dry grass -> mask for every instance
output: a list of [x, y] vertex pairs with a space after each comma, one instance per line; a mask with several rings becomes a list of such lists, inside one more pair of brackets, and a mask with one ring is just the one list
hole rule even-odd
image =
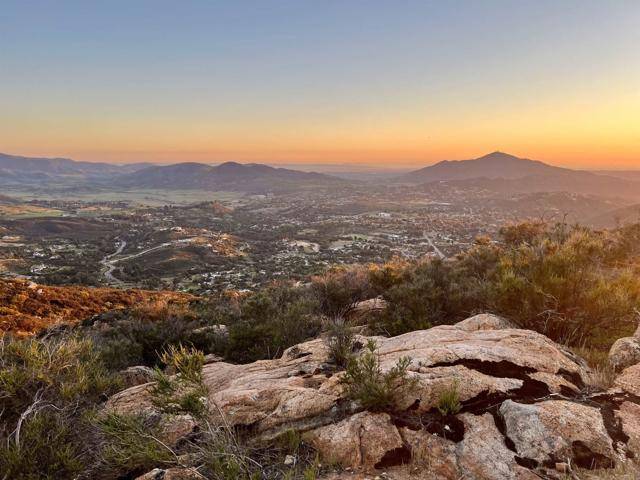
[[603, 350], [585, 347], [581, 347], [572, 349], [575, 354], [583, 358], [589, 365], [592, 371], [591, 380], [590, 384], [598, 390], [607, 390], [612, 386], [616, 376], [616, 372], [610, 364], [608, 360], [608, 352]]
[[612, 469], [588, 470], [579, 469], [575, 471], [575, 475], [569, 478], [583, 480], [638, 480], [640, 477], [640, 469], [629, 461], [628, 463], [620, 465]]

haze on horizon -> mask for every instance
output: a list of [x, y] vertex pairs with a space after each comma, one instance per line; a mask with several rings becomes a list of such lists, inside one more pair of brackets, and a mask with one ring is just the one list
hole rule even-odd
[[79, 160], [121, 162], [235, 161], [286, 164], [352, 163], [386, 166], [421, 166], [445, 159], [468, 159], [496, 150], [575, 168], [640, 168], [640, 1], [560, 1], [513, 2], [341, 1], [262, 0], [214, 2], [120, 1], [99, 3], [74, 1], [38, 2], [8, 0], [0, 10], [0, 151], [21, 155], [70, 157]]

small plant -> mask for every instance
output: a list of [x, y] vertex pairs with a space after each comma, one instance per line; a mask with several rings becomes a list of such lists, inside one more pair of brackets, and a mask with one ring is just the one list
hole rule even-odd
[[162, 363], [179, 375], [182, 379], [194, 383], [202, 383], [202, 369], [204, 365], [204, 354], [196, 349], [185, 347], [181, 344], [177, 346], [172, 345], [162, 352], [160, 356]]
[[204, 363], [204, 356], [202, 352], [179, 345], [178, 347], [171, 346], [160, 355], [161, 360], [171, 372], [176, 372], [173, 377], [158, 368], [155, 369], [155, 377], [156, 383], [152, 391], [154, 404], [164, 412], [173, 413], [188, 413], [196, 417], [203, 417], [207, 411], [207, 390], [202, 377], [202, 370]]
[[349, 361], [345, 374], [341, 381], [345, 385], [347, 396], [361, 404], [364, 408], [374, 411], [379, 411], [391, 408], [396, 402], [397, 398], [415, 387], [416, 381], [408, 376], [408, 368], [411, 362], [410, 357], [403, 357], [399, 359], [395, 366], [386, 372], [382, 371], [377, 353], [377, 343], [373, 340], [369, 340], [364, 351], [360, 356]]
[[462, 407], [460, 400], [458, 389], [458, 384], [456, 380], [451, 387], [446, 389], [440, 394], [437, 405], [437, 409], [443, 416], [454, 415], [460, 411]]
[[353, 354], [354, 335], [342, 318], [336, 318], [331, 324], [328, 334], [329, 357], [338, 367], [346, 367], [348, 364]]

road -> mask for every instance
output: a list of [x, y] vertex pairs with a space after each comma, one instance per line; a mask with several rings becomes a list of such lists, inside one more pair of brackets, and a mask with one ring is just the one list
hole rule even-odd
[[426, 231], [423, 231], [423, 238], [427, 240], [427, 241], [441, 260], [447, 258], [441, 250], [436, 246], [432, 240], [428, 235]]
[[117, 248], [115, 252], [104, 257], [100, 262], [106, 269], [104, 273], [104, 276], [108, 283], [112, 283], [119, 284], [124, 283], [112, 275], [115, 268], [115, 264], [119, 260], [110, 260], [114, 257], [122, 253], [127, 244], [127, 242], [122, 239], [119, 243]]
[[113, 253], [106, 256], [100, 262], [106, 269], [104, 273], [104, 276], [108, 283], [113, 284], [118, 284], [120, 285], [124, 283], [113, 275], [117, 263], [139, 257], [151, 252], [173, 245], [192, 242], [193, 238], [187, 238], [185, 239], [175, 240], [171, 242], [167, 242], [141, 251], [134, 254], [119, 258], [114, 259], [115, 256], [120, 255], [128, 243], [122, 239], [119, 244], [117, 250]]

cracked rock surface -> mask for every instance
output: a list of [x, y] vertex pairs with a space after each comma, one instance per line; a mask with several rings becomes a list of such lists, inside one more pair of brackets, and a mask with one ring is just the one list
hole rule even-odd
[[[240, 365], [218, 362], [205, 365], [202, 373], [209, 390], [209, 403], [222, 413], [230, 425], [242, 427], [257, 442], [270, 440], [291, 429], [301, 432], [305, 440], [316, 448], [323, 458], [363, 471], [392, 470], [412, 462], [412, 478], [487, 480], [553, 478], [567, 478], [554, 470], [556, 463], [567, 463], [591, 469], [611, 468], [640, 458], [640, 366], [632, 366], [622, 372], [611, 391], [588, 395], [591, 373], [584, 361], [541, 334], [514, 328], [507, 320], [489, 315], [480, 315], [451, 326], [440, 326], [391, 338], [375, 337], [382, 371], [391, 369], [401, 357], [411, 357], [409, 375], [415, 379], [416, 388], [402, 397], [392, 412], [368, 412], [345, 397], [340, 381], [343, 372], [331, 363], [325, 341], [317, 339], [289, 348], [280, 358]], [[107, 402], [107, 410], [129, 413], [153, 410], [148, 384], [133, 387], [114, 396]], [[453, 386], [457, 386], [461, 409], [458, 415], [443, 417], [436, 408], [439, 397]], [[363, 345], [367, 339], [359, 336], [357, 342]]]

